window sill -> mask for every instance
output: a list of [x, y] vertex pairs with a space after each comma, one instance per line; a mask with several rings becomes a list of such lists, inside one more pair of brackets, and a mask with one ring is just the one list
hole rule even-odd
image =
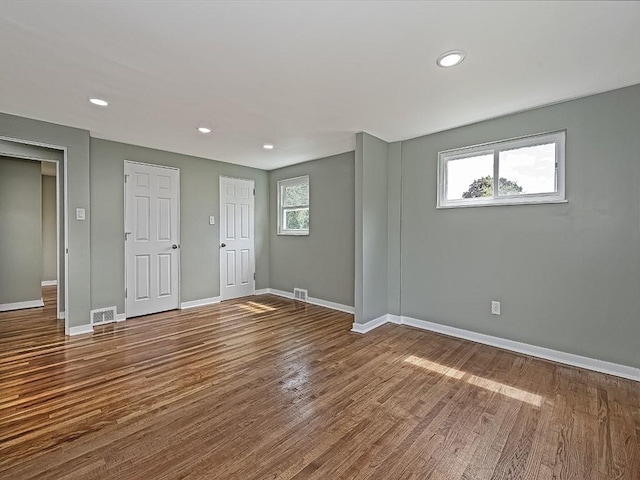
[[309, 232], [307, 231], [305, 232], [278, 232], [277, 235], [280, 236], [309, 236]]
[[538, 199], [536, 200], [530, 199], [519, 201], [499, 201], [471, 203], [437, 205], [435, 209], [449, 209], [462, 208], [485, 207], [514, 206], [522, 205], [563, 204], [569, 203], [567, 199]]

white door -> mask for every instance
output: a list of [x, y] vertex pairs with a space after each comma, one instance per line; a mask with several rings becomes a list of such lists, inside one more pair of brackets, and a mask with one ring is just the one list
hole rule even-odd
[[254, 223], [254, 181], [248, 180], [220, 177], [220, 204], [221, 208], [220, 217], [220, 294], [222, 300], [251, 295], [255, 294], [255, 283], [254, 278], [255, 270]]
[[131, 317], [179, 308], [179, 170], [125, 161], [125, 251], [126, 273], [126, 316]]

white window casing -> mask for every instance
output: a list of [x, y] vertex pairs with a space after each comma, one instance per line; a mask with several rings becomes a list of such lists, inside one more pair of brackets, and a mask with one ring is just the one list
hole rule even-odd
[[[565, 203], [565, 156], [566, 130], [534, 135], [439, 152], [438, 157], [438, 168], [437, 209], [448, 208], [530, 204]], [[465, 195], [472, 196], [471, 191], [473, 184], [469, 184], [469, 189], [460, 196], [461, 182], [460, 178], [449, 178], [457, 175], [464, 178], [465, 168], [454, 169], [452, 162], [468, 159], [466, 176], [471, 175], [470, 171], [481, 171], [485, 167], [482, 177], [473, 179], [473, 183], [484, 179], [486, 190], [483, 195], [470, 198], [461, 198]], [[530, 165], [511, 166], [511, 174], [516, 178], [508, 178], [501, 175], [501, 161], [505, 167], [510, 163], [508, 155], [514, 155], [516, 165], [519, 154]], [[518, 182], [539, 182], [532, 187], [533, 192], [527, 193], [527, 189], [518, 184]], [[500, 188], [509, 189], [510, 184], [513, 190], [521, 189], [521, 192], [501, 193]], [[533, 152], [536, 148], [539, 152], [536, 159], [534, 154], [529, 154], [527, 161], [527, 152]], [[489, 175], [492, 180], [487, 181]]]
[[[278, 211], [277, 220], [277, 231], [278, 235], [309, 235], [310, 215], [309, 195], [307, 194], [306, 200], [300, 197], [299, 201], [294, 203], [286, 202], [287, 189], [302, 186], [306, 186], [307, 192], [309, 192], [309, 175], [297, 177], [281, 180], [277, 182]], [[288, 228], [287, 219], [287, 213], [307, 212], [306, 219], [306, 228], [303, 226], [299, 228]]]

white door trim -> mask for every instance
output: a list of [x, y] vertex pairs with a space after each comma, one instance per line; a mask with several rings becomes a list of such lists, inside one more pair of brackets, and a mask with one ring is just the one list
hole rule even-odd
[[57, 269], [56, 271], [59, 281], [61, 272], [60, 249], [60, 231], [62, 227], [64, 231], [63, 241], [64, 245], [64, 305], [65, 311], [62, 310], [61, 299], [61, 291], [59, 287], [57, 290], [57, 319], [64, 319], [65, 323], [65, 335], [70, 335], [69, 319], [70, 315], [66, 315], [66, 312], [70, 312], [69, 303], [69, 250], [68, 237], [69, 227], [68, 188], [68, 172], [69, 168], [67, 147], [21, 139], [0, 135], [0, 140], [21, 144], [47, 148], [61, 151], [63, 156], [64, 171], [63, 180], [63, 196], [64, 225], [60, 225], [60, 205], [61, 197], [59, 189], [60, 167], [60, 161], [51, 159], [40, 158], [36, 156], [10, 154], [10, 157], [41, 161], [55, 162], [56, 166], [56, 256]]
[[[180, 168], [128, 160], [124, 160], [123, 165], [123, 170], [124, 220], [123, 229], [124, 255], [124, 291], [125, 295], [124, 302], [124, 319], [128, 318], [126, 293], [128, 289], [127, 270], [127, 260], [129, 252], [126, 239], [127, 225], [127, 202], [126, 179], [126, 164], [132, 164], [153, 167], [163, 168], [169, 170], [178, 171], [178, 176], [177, 227], [177, 241], [179, 246], [181, 242], [180, 233], [180, 199], [181, 195], [180, 182]], [[181, 302], [181, 256], [180, 249], [178, 249], [178, 267], [177, 271], [178, 281], [178, 306], [175, 308], [180, 308]]]
[[[222, 242], [222, 212], [224, 206], [222, 200], [223, 193], [222, 188], [223, 181], [226, 179], [243, 181], [251, 183], [253, 192], [255, 192], [255, 181], [256, 180], [244, 178], [220, 175], [219, 180], [219, 236], [218, 240], [219, 260], [219, 282], [220, 300], [225, 300], [232, 297], [227, 298], [224, 294], [223, 285], [222, 259], [220, 246]], [[253, 195], [253, 208], [251, 212], [251, 227], [253, 230], [251, 237], [252, 246], [251, 251], [251, 262], [254, 272], [251, 281], [251, 293], [248, 295], [254, 295], [256, 290], [255, 273], [256, 268], [255, 257], [255, 193]]]
[[[54, 162], [56, 166], [56, 272], [57, 278], [54, 283], [48, 282], [48, 284], [51, 285], [56, 285], [60, 277], [60, 231], [61, 227], [60, 222], [60, 193], [59, 189], [60, 169], [60, 162], [53, 160], [46, 160], [44, 159], [40, 161]], [[63, 313], [62, 306], [60, 301], [61, 295], [59, 287], [57, 290], [57, 319], [63, 319]], [[65, 286], [65, 293], [66, 291], [66, 284]], [[47, 282], [43, 282], [43, 285]], [[66, 306], [66, 299], [65, 304]]]

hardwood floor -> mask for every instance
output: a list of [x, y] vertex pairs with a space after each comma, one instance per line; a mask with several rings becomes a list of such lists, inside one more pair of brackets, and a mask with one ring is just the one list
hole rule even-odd
[[364, 336], [349, 332], [353, 316], [268, 295], [230, 301], [210, 307], [153, 315], [95, 328], [93, 335], [65, 338], [62, 325], [55, 319], [55, 289], [46, 289], [44, 308], [0, 314], [0, 479], [162, 479], [185, 478], [240, 479], [567, 479], [640, 479], [640, 383], [560, 365], [406, 327], [386, 325]]

